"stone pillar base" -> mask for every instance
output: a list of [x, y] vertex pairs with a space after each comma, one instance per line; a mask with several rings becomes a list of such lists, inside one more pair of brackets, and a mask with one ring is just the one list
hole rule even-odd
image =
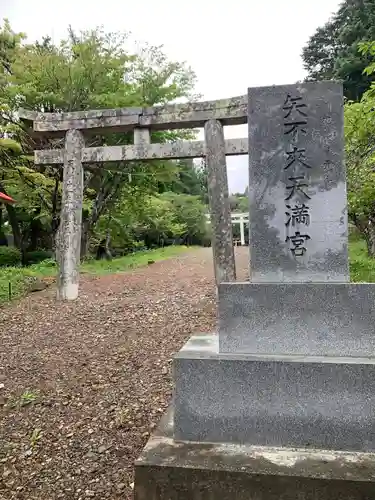
[[175, 388], [174, 407], [174, 439], [181, 441], [242, 444], [275, 447], [325, 449], [343, 451], [358, 451], [375, 453], [375, 357], [347, 357], [220, 353], [218, 335], [193, 335], [174, 358], [173, 367]]
[[366, 453], [280, 448], [219, 443], [179, 442], [173, 440], [173, 411], [172, 407], [163, 418], [158, 429], [150, 439], [135, 465], [135, 500], [330, 500], [334, 499], [357, 500], [375, 499], [375, 454]]

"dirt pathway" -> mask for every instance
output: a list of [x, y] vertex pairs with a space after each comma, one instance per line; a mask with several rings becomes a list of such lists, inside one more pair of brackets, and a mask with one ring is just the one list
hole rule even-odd
[[[132, 498], [133, 464], [170, 400], [172, 385], [170, 374], [170, 358], [193, 332], [213, 331], [216, 322], [215, 297], [212, 267], [211, 249], [202, 249], [128, 273], [97, 278], [83, 277], [80, 299], [73, 303], [55, 303], [53, 289], [38, 294], [0, 311], [0, 499], [48, 500], [97, 498], [101, 499]], [[239, 279], [245, 279], [247, 274], [247, 249], [238, 249], [237, 264]]]

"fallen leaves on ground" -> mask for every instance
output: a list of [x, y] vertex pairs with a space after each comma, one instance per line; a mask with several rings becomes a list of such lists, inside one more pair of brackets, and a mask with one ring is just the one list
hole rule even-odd
[[[133, 464], [168, 405], [172, 394], [171, 357], [193, 333], [212, 331], [216, 326], [215, 295], [211, 249], [200, 249], [191, 253], [124, 274], [99, 277], [83, 276], [80, 298], [72, 303], [56, 302], [54, 288], [48, 288], [0, 311], [1, 332], [0, 367], [0, 499], [48, 500], [59, 499], [132, 499], [133, 477]], [[240, 277], [246, 278], [247, 249], [237, 249]]]

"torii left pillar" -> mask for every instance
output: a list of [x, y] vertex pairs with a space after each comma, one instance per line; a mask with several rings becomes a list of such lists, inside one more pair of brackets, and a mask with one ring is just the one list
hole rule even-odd
[[79, 283], [79, 275], [81, 240], [82, 211], [83, 197], [83, 179], [82, 150], [84, 146], [84, 139], [82, 133], [77, 130], [67, 130], [65, 138], [64, 165], [61, 217], [57, 241], [57, 260], [59, 268], [57, 292], [57, 296], [58, 300], [74, 300], [78, 297]]

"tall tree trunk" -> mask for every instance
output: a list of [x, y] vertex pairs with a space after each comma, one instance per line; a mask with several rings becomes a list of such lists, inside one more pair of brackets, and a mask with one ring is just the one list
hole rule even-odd
[[92, 209], [90, 215], [82, 222], [81, 243], [81, 259], [87, 255], [89, 249], [90, 237], [92, 236], [94, 228], [100, 217], [108, 206], [112, 199], [115, 198], [119, 191], [121, 184], [123, 178], [121, 174], [114, 175], [110, 180], [107, 175], [103, 174], [100, 187], [97, 193], [95, 200], [93, 200]]
[[0, 206], [0, 246], [8, 246], [8, 240], [7, 240], [3, 226], [3, 208], [1, 204]]
[[18, 249], [22, 250], [22, 237], [20, 228], [15, 208], [10, 204], [6, 204], [6, 208], [8, 216], [9, 221], [11, 226], [14, 240], [14, 244]]
[[88, 254], [89, 250], [90, 239], [92, 232], [93, 226], [90, 219], [85, 219], [82, 224], [81, 237], [81, 259], [82, 259]]
[[375, 226], [371, 223], [370, 223], [366, 231], [365, 236], [367, 247], [368, 256], [374, 258], [375, 258]]
[[54, 252], [56, 252], [58, 236], [58, 231], [60, 223], [60, 212], [61, 208], [59, 202], [59, 186], [62, 179], [62, 173], [58, 172], [57, 176], [55, 178], [55, 184], [53, 193], [52, 198], [52, 210], [51, 217], [52, 215], [51, 226], [51, 247]]
[[[27, 250], [30, 251], [36, 251], [42, 238], [43, 228], [40, 221], [38, 217], [33, 217], [30, 222], [30, 239], [29, 244]], [[34, 209], [34, 216], [36, 216], [40, 215], [41, 211], [41, 207]]]

